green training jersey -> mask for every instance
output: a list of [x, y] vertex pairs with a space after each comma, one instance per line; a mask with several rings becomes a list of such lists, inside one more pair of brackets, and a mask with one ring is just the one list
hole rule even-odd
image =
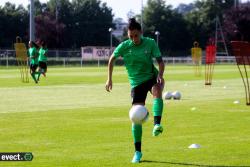
[[153, 64], [153, 58], [161, 57], [161, 54], [159, 49], [154, 40], [154, 39], [146, 37], [141, 37], [141, 42], [139, 45], [135, 45], [132, 40], [129, 39], [121, 43], [114, 51], [114, 57], [116, 58], [120, 56], [123, 58], [128, 75], [129, 81], [132, 88], [137, 86], [146, 81], [153, 78], [153, 77], [158, 75], [158, 71]]
[[38, 62], [38, 57], [37, 53], [38, 55], [37, 50], [35, 47], [31, 47], [33, 48], [29, 48], [28, 52], [29, 52], [30, 59], [30, 63], [32, 64], [36, 64], [37, 66]]
[[41, 47], [39, 51], [39, 56], [38, 60], [42, 62], [47, 62], [47, 55], [48, 49], [46, 49], [42, 47]]

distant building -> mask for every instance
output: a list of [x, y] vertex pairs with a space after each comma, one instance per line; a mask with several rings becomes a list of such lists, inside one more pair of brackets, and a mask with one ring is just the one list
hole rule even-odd
[[180, 3], [182, 4], [178, 4], [180, 5], [176, 8], [175, 9], [177, 12], [184, 15], [190, 12], [194, 9], [195, 9], [195, 7], [193, 3], [186, 4]]
[[126, 29], [128, 25], [127, 21], [126, 23], [122, 18], [117, 18], [112, 22], [115, 24], [115, 28], [112, 33], [119, 41], [121, 41], [123, 37], [124, 33], [124, 32]]

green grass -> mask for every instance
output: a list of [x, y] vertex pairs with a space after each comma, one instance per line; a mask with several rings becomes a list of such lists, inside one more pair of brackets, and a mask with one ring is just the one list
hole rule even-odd
[[[130, 163], [134, 151], [131, 133], [131, 124], [128, 117], [128, 112], [130, 108], [130, 89], [125, 69], [117, 66], [114, 69], [113, 89], [111, 93], [105, 92], [105, 84], [107, 76], [107, 67], [61, 68], [54, 68], [50, 67], [46, 78], [42, 77], [40, 83], [35, 85], [30, 78], [30, 83], [25, 84], [20, 82], [18, 70], [14, 68], [8, 69], [0, 68], [0, 152], [32, 152], [34, 156], [33, 162], [0, 162], [0, 166], [7, 167], [19, 166], [26, 167], [48, 167], [115, 166], [136, 166]], [[182, 94], [182, 101], [165, 101], [163, 119], [164, 133], [158, 137], [152, 137], [152, 116], [143, 126], [143, 162], [137, 166], [201, 166], [205, 167], [232, 166], [250, 166], [250, 107], [245, 105], [245, 100], [243, 84], [236, 66], [232, 65], [216, 65], [214, 72], [213, 83], [211, 87], [204, 87], [204, 75], [200, 77], [195, 77], [191, 66], [166, 66], [165, 78], [166, 82], [165, 89], [170, 91], [179, 90]], [[193, 142], [201, 145], [201, 149], [187, 149]], [[152, 107], [152, 98], [148, 93], [147, 107], [150, 111]], [[239, 100], [241, 104], [234, 104], [234, 100]], [[196, 110], [191, 110], [194, 106]]]

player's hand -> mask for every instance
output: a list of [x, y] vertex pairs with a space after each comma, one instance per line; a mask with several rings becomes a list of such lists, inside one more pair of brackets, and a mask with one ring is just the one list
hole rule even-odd
[[157, 77], [157, 83], [159, 83], [161, 87], [162, 91], [164, 88], [164, 86], [165, 82], [163, 77], [159, 75]]
[[162, 84], [160, 85], [164, 84], [164, 78], [160, 75], [158, 75], [157, 78], [157, 83]]
[[112, 89], [112, 80], [107, 80], [106, 85], [106, 91], [110, 92]]

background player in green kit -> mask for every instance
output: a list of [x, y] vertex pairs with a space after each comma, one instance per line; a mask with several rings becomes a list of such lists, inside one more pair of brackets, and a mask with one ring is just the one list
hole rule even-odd
[[38, 47], [33, 41], [29, 41], [29, 51], [28, 49], [30, 60], [30, 73], [32, 77], [36, 84], [37, 82], [38, 84], [38, 82], [35, 76], [37, 67], [38, 67], [38, 53], [37, 51]]
[[[108, 69], [108, 78], [106, 84], [106, 90], [109, 91], [112, 89], [112, 82], [113, 64], [116, 58], [120, 56], [123, 58], [128, 75], [129, 80], [132, 90], [131, 88], [132, 105], [140, 104], [145, 106], [145, 103], [148, 91], [150, 91], [153, 96], [153, 107], [152, 109], [154, 117], [154, 121], [153, 136], [158, 136], [163, 130], [161, 123], [160, 125], [163, 108], [162, 92], [164, 85], [163, 72], [164, 74], [164, 64], [162, 60], [161, 54], [158, 47], [153, 39], [142, 36], [141, 25], [133, 18], [129, 19], [128, 31], [128, 35], [129, 39], [121, 43], [115, 50], [111, 56], [109, 60]], [[135, 152], [131, 163], [139, 163], [141, 159], [142, 155], [141, 150], [142, 128], [142, 124], [132, 124], [132, 133], [134, 141], [135, 148]], [[159, 72], [153, 64], [153, 57], [157, 60], [159, 67]]]
[[44, 40], [40, 40], [42, 41], [39, 41], [39, 45], [40, 47], [39, 52], [39, 56], [38, 60], [39, 64], [39, 68], [38, 72], [39, 71], [38, 75], [37, 80], [39, 80], [41, 74], [44, 74], [42, 75], [46, 76], [47, 68], [47, 55], [48, 51], [47, 46]]

